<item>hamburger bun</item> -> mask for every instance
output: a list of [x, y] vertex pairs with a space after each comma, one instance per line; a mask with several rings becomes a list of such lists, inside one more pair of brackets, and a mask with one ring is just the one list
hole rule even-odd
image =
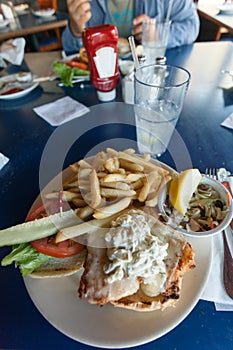
[[86, 253], [86, 249], [83, 250], [83, 251], [76, 255], [70, 257], [64, 258], [58, 258], [50, 257], [52, 258], [48, 261], [40, 265], [41, 266], [32, 272], [29, 276], [35, 278], [42, 278], [63, 277], [68, 276], [73, 274], [82, 269], [84, 261], [85, 261]]

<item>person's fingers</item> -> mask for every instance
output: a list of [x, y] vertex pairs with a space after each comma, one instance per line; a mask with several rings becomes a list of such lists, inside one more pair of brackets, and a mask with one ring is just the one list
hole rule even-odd
[[68, 9], [70, 18], [70, 28], [72, 32], [75, 36], [81, 36], [82, 32], [85, 28], [85, 24], [90, 20], [91, 16], [91, 11], [90, 2], [86, 0], [67, 0]]
[[134, 19], [132, 23], [132, 33], [138, 41], [141, 41], [142, 35], [142, 23], [144, 20], [148, 20], [151, 18], [143, 13], [142, 15], [140, 15], [135, 18]]

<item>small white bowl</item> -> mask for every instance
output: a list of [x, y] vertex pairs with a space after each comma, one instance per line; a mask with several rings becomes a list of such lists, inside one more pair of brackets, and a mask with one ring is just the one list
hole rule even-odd
[[[219, 194], [220, 198], [228, 205], [229, 210], [225, 217], [219, 225], [213, 229], [206, 231], [199, 232], [191, 231], [186, 230], [177, 226], [176, 222], [169, 221], [169, 225], [171, 226], [183, 234], [187, 236], [198, 237], [203, 237], [212, 236], [219, 233], [225, 229], [230, 223], [232, 219], [233, 215], [233, 201], [229, 192], [221, 183], [207, 176], [202, 175], [201, 183], [209, 185], [215, 189]], [[158, 203], [159, 213], [166, 216], [164, 205], [166, 199], [167, 193], [169, 187], [169, 183], [164, 187], [159, 196]], [[228, 203], [230, 197], [230, 203]]]
[[32, 73], [30, 72], [21, 72], [16, 74], [16, 79], [17, 81], [25, 83], [26, 82], [31, 82], [32, 80]]

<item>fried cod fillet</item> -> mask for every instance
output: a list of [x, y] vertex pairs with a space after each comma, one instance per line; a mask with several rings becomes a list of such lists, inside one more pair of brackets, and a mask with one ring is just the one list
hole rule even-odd
[[[102, 231], [98, 233], [98, 242], [95, 235], [90, 235], [87, 248], [87, 255], [84, 266], [84, 271], [82, 275], [78, 292], [81, 298], [86, 298], [92, 304], [103, 305], [111, 302], [114, 306], [131, 309], [138, 311], [149, 311], [168, 308], [167, 307], [174, 306], [180, 297], [183, 277], [186, 272], [195, 267], [194, 252], [190, 244], [185, 240], [184, 236], [161, 222], [156, 218], [140, 210], [131, 210], [128, 214], [124, 214], [124, 217], [119, 219], [107, 233]], [[115, 259], [111, 260], [113, 255], [120, 255], [120, 260]], [[148, 284], [153, 287], [151, 296], [151, 288], [144, 287]], [[122, 256], [125, 260], [126, 255], [127, 259], [122, 263]], [[148, 276], [148, 270], [153, 272]], [[135, 243], [140, 241], [140, 246]], [[154, 281], [157, 288], [154, 289]], [[127, 258], [131, 256], [131, 261]], [[116, 246], [120, 243], [120, 247]], [[148, 254], [144, 252], [148, 250]], [[128, 252], [126, 248], [129, 247]]]

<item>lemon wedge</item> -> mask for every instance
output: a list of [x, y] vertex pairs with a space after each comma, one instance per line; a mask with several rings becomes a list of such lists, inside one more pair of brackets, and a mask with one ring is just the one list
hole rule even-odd
[[198, 185], [199, 184], [202, 177], [198, 169], [189, 169], [182, 172], [171, 181], [169, 189], [169, 198], [171, 203], [173, 207], [183, 215], [185, 215], [186, 212], [193, 194], [196, 190]]

